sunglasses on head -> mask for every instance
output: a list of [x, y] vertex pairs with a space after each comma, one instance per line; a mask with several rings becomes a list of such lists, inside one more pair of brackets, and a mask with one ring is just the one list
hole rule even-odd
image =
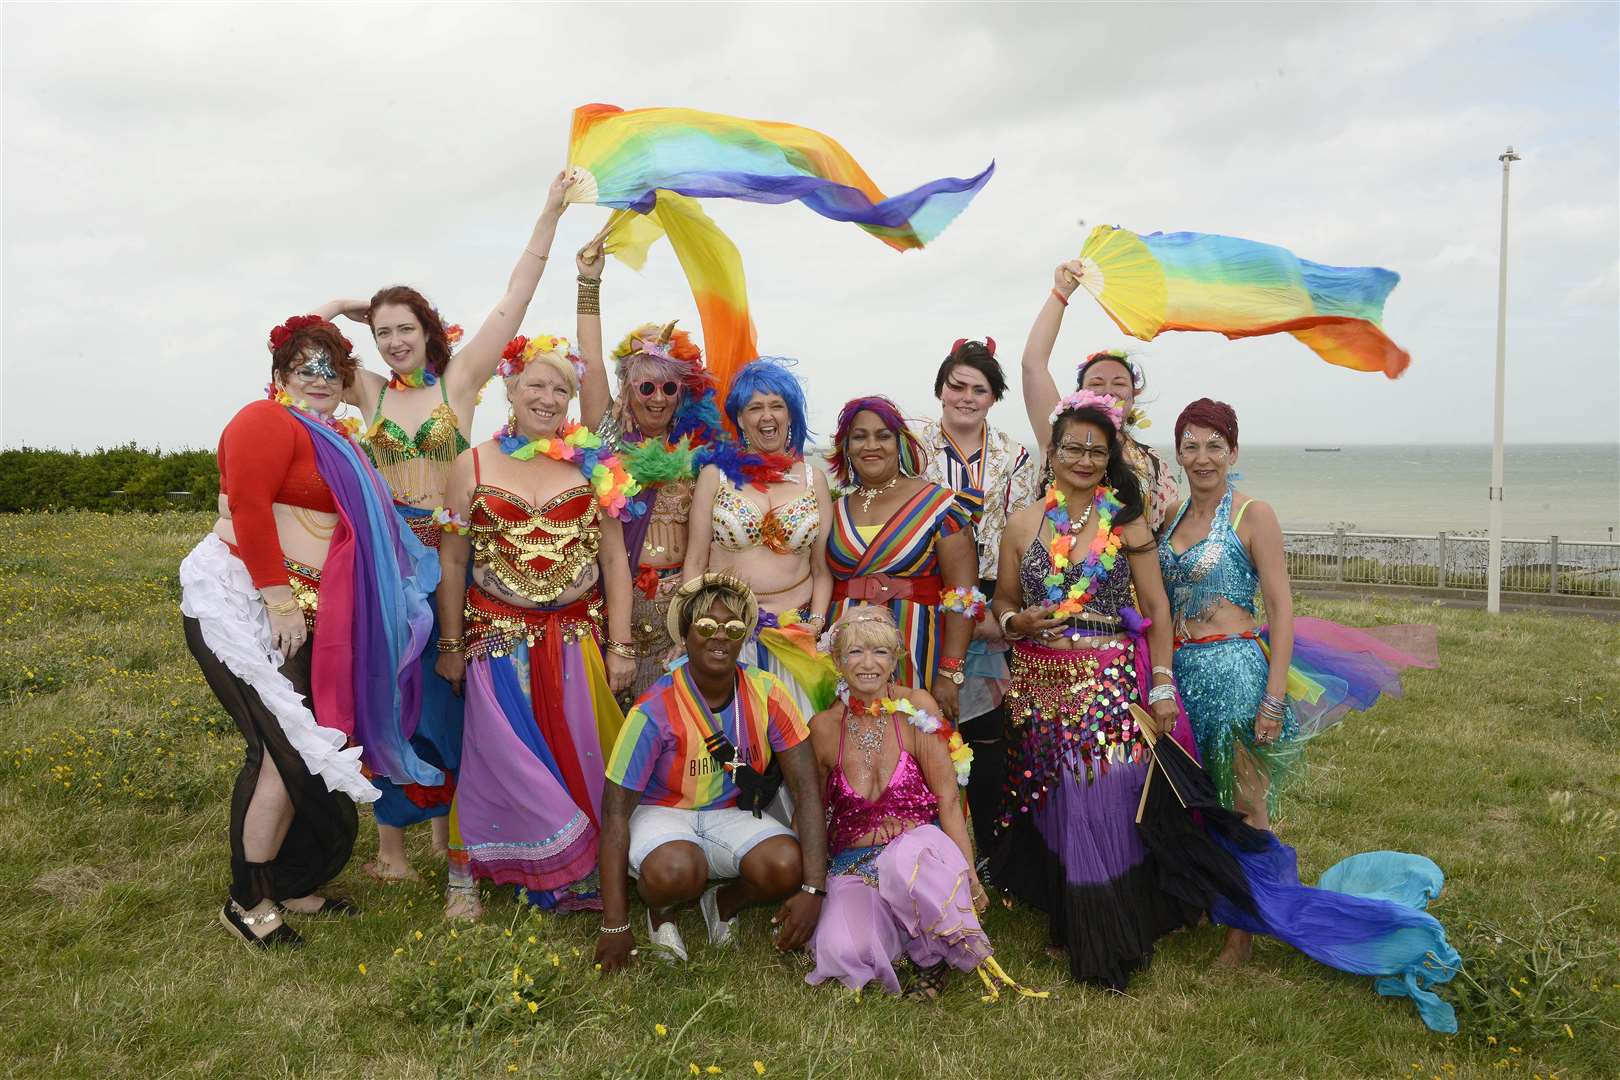
[[705, 616], [694, 621], [692, 625], [693, 629], [701, 639], [708, 640], [723, 631], [726, 638], [732, 641], [739, 641], [747, 635], [749, 628], [743, 621], [735, 619], [730, 620], [723, 625], [713, 618]]
[[661, 384], [651, 381], [643, 381], [636, 386], [639, 393], [642, 397], [650, 397], [661, 388], [665, 397], [675, 397], [680, 389], [679, 383], [672, 381], [666, 381]]

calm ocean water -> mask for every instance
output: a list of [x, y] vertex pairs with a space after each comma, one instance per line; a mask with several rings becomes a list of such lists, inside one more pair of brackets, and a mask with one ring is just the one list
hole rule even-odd
[[[1303, 446], [1243, 446], [1240, 456], [1241, 489], [1274, 505], [1285, 529], [1308, 530], [1338, 527], [1369, 532], [1432, 533], [1444, 530], [1458, 534], [1487, 529], [1490, 445], [1343, 446], [1336, 452], [1307, 452]], [[1555, 533], [1565, 540], [1620, 540], [1620, 444], [1584, 445], [1508, 445], [1505, 455], [1504, 534], [1514, 538], [1541, 538]]]

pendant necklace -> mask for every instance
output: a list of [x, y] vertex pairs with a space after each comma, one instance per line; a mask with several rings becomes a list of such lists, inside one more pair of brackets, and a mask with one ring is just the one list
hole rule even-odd
[[863, 514], [869, 512], [872, 501], [881, 494], [895, 487], [899, 478], [898, 473], [880, 488], [870, 488], [859, 486], [856, 493], [862, 500], [861, 510]]

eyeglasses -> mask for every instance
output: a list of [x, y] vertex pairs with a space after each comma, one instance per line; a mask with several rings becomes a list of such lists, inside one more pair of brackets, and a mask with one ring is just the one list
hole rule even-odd
[[711, 617], [703, 617], [693, 621], [692, 628], [701, 639], [708, 640], [723, 631], [726, 638], [732, 641], [739, 641], [748, 634], [749, 628], [747, 624], [737, 619], [730, 620], [723, 625]]
[[643, 381], [636, 387], [641, 397], [650, 397], [660, 389], [665, 397], [676, 397], [681, 386], [675, 381], [667, 381], [661, 384], [650, 381]]
[[1099, 463], [1106, 462], [1109, 456], [1109, 449], [1105, 446], [1088, 446], [1077, 444], [1062, 444], [1057, 448], [1055, 456], [1058, 461], [1065, 464], [1075, 464], [1083, 460], [1092, 463]]

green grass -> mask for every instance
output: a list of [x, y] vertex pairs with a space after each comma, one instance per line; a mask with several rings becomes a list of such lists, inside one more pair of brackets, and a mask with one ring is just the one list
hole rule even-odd
[[[593, 918], [521, 914], [504, 890], [489, 891], [485, 926], [450, 937], [437, 884], [376, 886], [357, 871], [376, 836], [366, 815], [354, 864], [336, 885], [366, 909], [357, 921], [301, 920], [309, 947], [293, 955], [257, 956], [231, 941], [213, 920], [227, 886], [227, 798], [240, 744], [182, 646], [175, 566], [209, 521], [202, 515], [117, 516], [76, 513], [6, 518], [0, 557], [0, 979], [0, 1059], [15, 1076], [379, 1076], [688, 1077], [713, 1065], [729, 1077], [814, 1077], [1295, 1077], [1615, 1076], [1620, 1073], [1620, 901], [1620, 712], [1616, 624], [1566, 616], [1484, 614], [1393, 602], [1303, 602], [1305, 610], [1355, 624], [1426, 620], [1440, 625], [1442, 670], [1411, 675], [1408, 696], [1348, 721], [1316, 743], [1310, 780], [1285, 807], [1280, 833], [1299, 848], [1307, 880], [1347, 854], [1383, 847], [1428, 853], [1447, 871], [1447, 889], [1433, 908], [1485, 987], [1472, 997], [1462, 1035], [1430, 1035], [1407, 1002], [1378, 998], [1367, 979], [1336, 973], [1264, 939], [1246, 970], [1211, 971], [1222, 933], [1208, 926], [1171, 936], [1125, 997], [1074, 986], [1041, 951], [1042, 923], [1032, 912], [994, 909], [986, 923], [1004, 966], [1025, 984], [1053, 991], [1052, 1000], [980, 1003], [977, 985], [959, 977], [936, 1006], [803, 985], [804, 961], [769, 950], [765, 912], [745, 915], [740, 949], [721, 955], [701, 945], [697, 913], [682, 915], [694, 962], [680, 970], [653, 965], [604, 981], [590, 970]], [[441, 881], [419, 829], [411, 839], [418, 868]], [[1525, 960], [1492, 927], [1530, 946]]]

